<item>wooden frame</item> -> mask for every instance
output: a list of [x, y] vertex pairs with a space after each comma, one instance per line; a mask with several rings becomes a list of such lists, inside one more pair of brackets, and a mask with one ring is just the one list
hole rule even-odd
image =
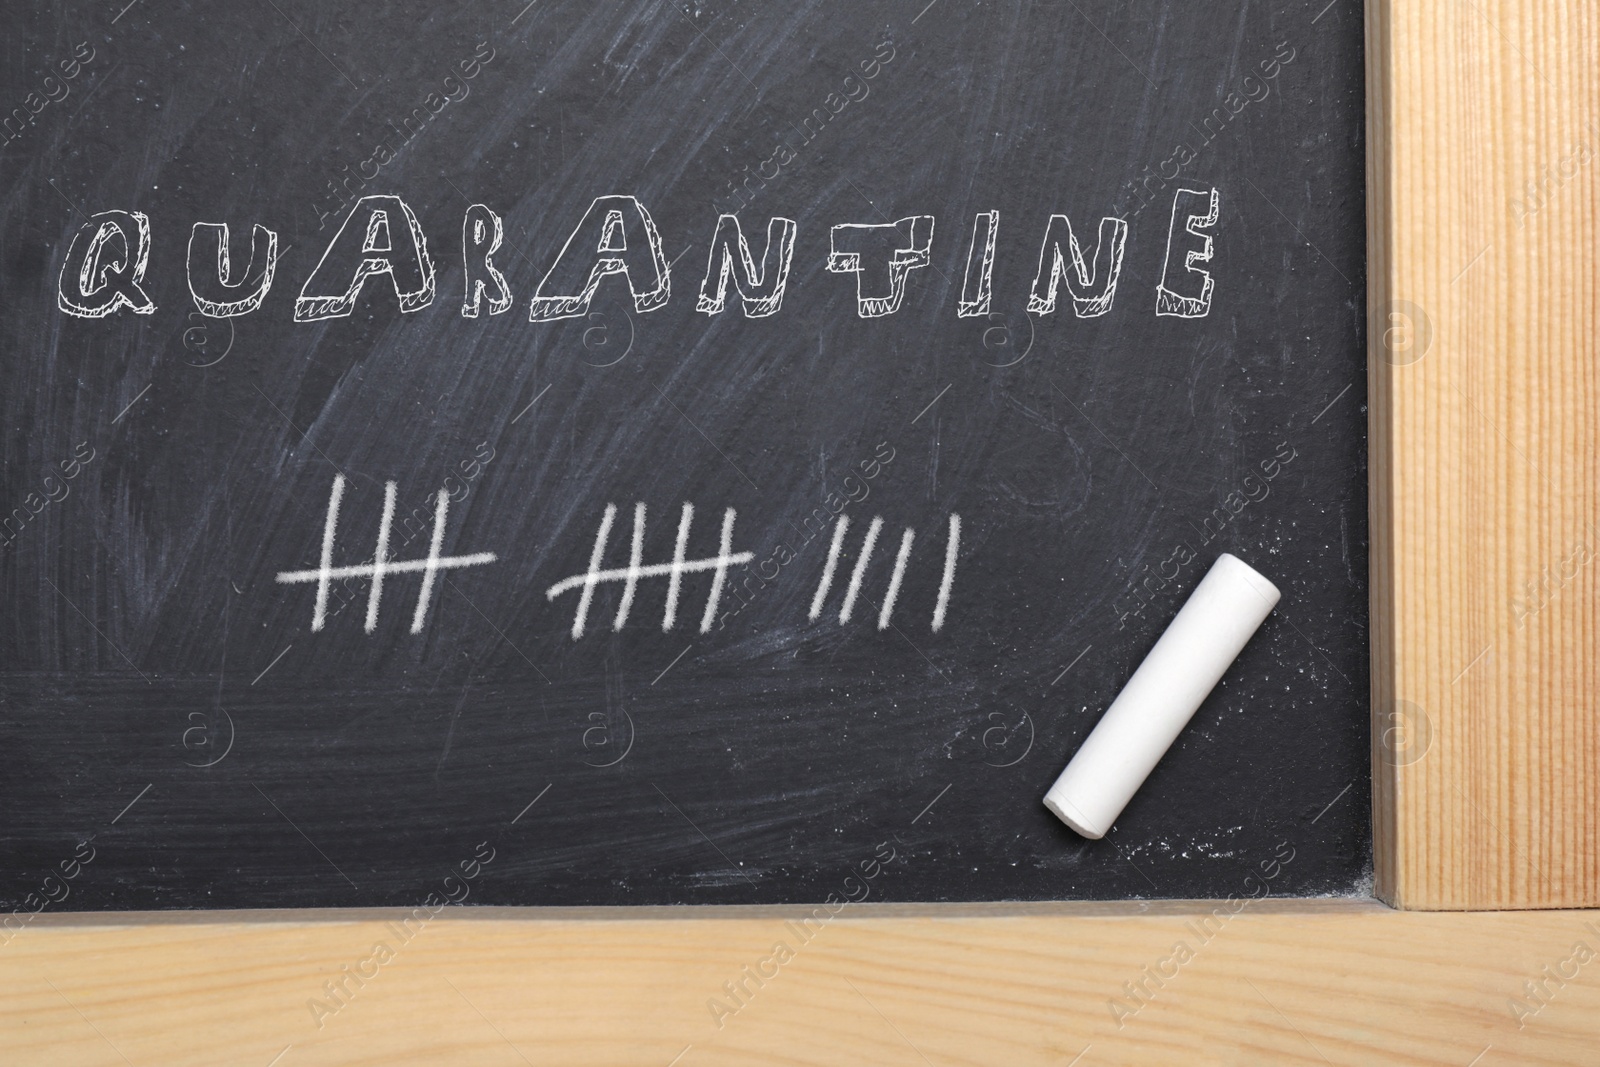
[[[779, 965], [769, 961], [794, 909], [483, 912], [432, 920], [355, 989], [339, 1013], [317, 1020], [308, 1003], [391, 934], [387, 913], [43, 916], [0, 948], [0, 1059], [17, 1064], [446, 1064], [583, 1063], [1005, 1064], [1198, 1063], [1470, 1064], [1594, 1062], [1600, 1023], [1600, 912], [1447, 909], [1575, 909], [1600, 905], [1600, 729], [1595, 720], [1596, 469], [1600, 380], [1594, 365], [1600, 16], [1587, 0], [1368, 0], [1371, 477], [1376, 894], [1386, 901], [1282, 901], [915, 908], [861, 905], [831, 921]], [[714, 1017], [707, 1003], [730, 982], [746, 989], [735, 1015]]]
[[1597, 108], [1595, 11], [1582, 3], [1389, 1], [1369, 4], [1369, 229], [1372, 567], [1376, 857], [1379, 895], [1400, 906], [1425, 908], [1594, 907], [1600, 902], [1600, 730], [1596, 723], [1595, 593], [1597, 417], [1594, 372]]

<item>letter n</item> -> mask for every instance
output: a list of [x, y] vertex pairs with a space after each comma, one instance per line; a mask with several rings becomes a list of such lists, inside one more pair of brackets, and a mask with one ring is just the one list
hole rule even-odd
[[768, 317], [780, 309], [790, 268], [797, 229], [794, 220], [778, 217], [770, 218], [766, 248], [758, 268], [735, 214], [721, 214], [718, 220], [697, 304], [697, 311], [710, 315], [720, 314], [724, 310], [726, 291], [731, 274], [747, 318]]
[[1058, 282], [1065, 280], [1077, 318], [1100, 317], [1111, 308], [1122, 263], [1128, 227], [1124, 220], [1112, 217], [1102, 218], [1092, 259], [1087, 261], [1067, 216], [1056, 214], [1050, 217], [1040, 253], [1039, 263], [1028, 305], [1029, 313], [1052, 314], [1056, 307]]

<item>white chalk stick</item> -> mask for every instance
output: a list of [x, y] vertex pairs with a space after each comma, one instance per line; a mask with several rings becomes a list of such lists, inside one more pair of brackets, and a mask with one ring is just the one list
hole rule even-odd
[[1043, 804], [1073, 830], [1091, 839], [1102, 838], [1280, 598], [1278, 588], [1235, 556], [1223, 553], [1208, 572], [1046, 795]]

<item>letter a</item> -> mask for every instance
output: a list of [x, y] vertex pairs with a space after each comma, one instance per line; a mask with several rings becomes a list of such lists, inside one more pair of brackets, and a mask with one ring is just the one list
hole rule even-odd
[[537, 323], [585, 315], [602, 278], [613, 273], [625, 276], [637, 312], [648, 312], [665, 305], [670, 295], [669, 268], [652, 217], [635, 197], [622, 195], [597, 197], [569, 238], [533, 296], [528, 319]]
[[432, 302], [435, 290], [434, 270], [420, 223], [408, 205], [396, 195], [371, 195], [358, 199], [305, 284], [295, 304], [294, 320], [300, 322], [350, 316], [366, 278], [373, 275], [388, 275], [404, 314], [422, 310]]

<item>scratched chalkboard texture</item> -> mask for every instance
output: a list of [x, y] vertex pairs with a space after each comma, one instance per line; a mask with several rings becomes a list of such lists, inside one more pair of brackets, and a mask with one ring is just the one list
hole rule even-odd
[[[473, 904], [580, 905], [1205, 897], [1363, 893], [1370, 877], [1362, 28], [1355, 2], [714, 3], [97, 3], [5, 3], [0, 281], [5, 475], [0, 558], [0, 915], [8, 938], [40, 910]], [[1233, 551], [1280, 584], [1284, 599], [1104, 841], [1083, 841], [1048, 814], [1040, 798], [1218, 553]]]

